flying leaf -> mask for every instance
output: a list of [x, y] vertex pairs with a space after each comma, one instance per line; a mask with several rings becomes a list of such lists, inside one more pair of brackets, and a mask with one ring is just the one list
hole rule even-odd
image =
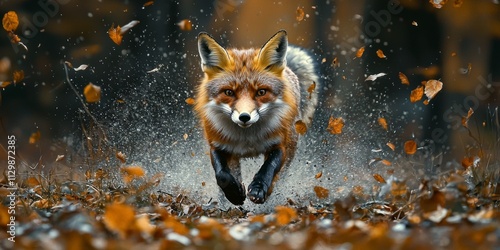
[[125, 163], [126, 161], [126, 155], [120, 151], [115, 153], [117, 154], [115, 155], [118, 160], [120, 160], [120, 162]]
[[309, 94], [308, 100], [309, 99], [311, 99], [312, 95], [312, 94], [315, 90], [316, 86], [316, 83], [314, 82], [308, 87], [307, 91]]
[[154, 1], [149, 1], [145, 3], [144, 2], [143, 7], [145, 7], [150, 6], [154, 4]]
[[373, 81], [380, 77], [384, 76], [387, 74], [385, 73], [379, 73], [377, 74], [370, 75], [364, 80], [367, 81]]
[[131, 21], [120, 28], [120, 31], [121, 35], [122, 35], [127, 32], [127, 31], [135, 26], [141, 22], [137, 20], [133, 20]]
[[417, 149], [417, 145], [415, 141], [413, 140], [407, 140], [404, 145], [404, 149], [406, 153], [407, 154], [412, 155], [416, 153]]
[[296, 12], [296, 20], [300, 22], [301, 21], [304, 19], [305, 15], [303, 8], [299, 7], [297, 7]]
[[378, 117], [378, 122], [380, 126], [382, 126], [383, 129], [387, 131], [388, 129], [388, 125], [386, 119], [382, 117], [380, 117], [379, 119]]
[[86, 70], [88, 66], [89, 65], [83, 64], [78, 67], [73, 69], [75, 70], [75, 71]]
[[340, 63], [337, 57], [335, 57], [332, 62], [332, 65], [334, 69], [340, 67]]
[[439, 8], [438, 9], [443, 7], [445, 3], [449, 0], [429, 0], [429, 1], [435, 8]]
[[399, 76], [401, 83], [401, 84], [406, 85], [410, 85], [410, 83], [406, 75], [401, 72], [399, 72]]
[[188, 98], [184, 101], [189, 105], [194, 105], [196, 103], [195, 99], [191, 98]]
[[89, 83], [84, 89], [84, 95], [87, 102], [92, 103], [100, 101], [101, 95], [101, 88], [98, 86], [91, 83]]
[[2, 21], [3, 28], [8, 32], [12, 32], [17, 29], [17, 28], [19, 24], [19, 20], [16, 12], [14, 11], [10, 11], [6, 13], [5, 13], [3, 18]]
[[386, 183], [385, 179], [379, 174], [375, 173], [376, 174], [373, 174], [374, 179], [380, 183]]
[[13, 82], [9, 81], [2, 81], [4, 82], [0, 82], [0, 88], [4, 88], [11, 84]]
[[120, 45], [122, 41], [122, 37], [123, 38], [120, 26], [114, 27], [114, 25], [113, 23], [111, 27], [108, 31], [108, 34], [111, 39], [115, 44]]
[[120, 170], [123, 176], [123, 179], [125, 183], [129, 183], [135, 179], [142, 177], [146, 174], [145, 173], [144, 169], [138, 166], [129, 166], [127, 167], [122, 167]]
[[32, 133], [29, 139], [29, 144], [34, 144], [40, 140], [41, 136], [41, 135], [40, 131], [38, 131], [33, 133]]
[[56, 160], [55, 158], [55, 162], [58, 162], [64, 159], [65, 157], [65, 155], [57, 155]]
[[386, 57], [382, 50], [380, 49], [379, 48], [376, 52], [376, 53], [378, 57], [384, 59], [382, 58], [386, 58]]
[[301, 120], [298, 120], [295, 124], [295, 129], [298, 134], [303, 135], [307, 132], [307, 127], [305, 123]]
[[358, 58], [362, 57], [363, 54], [365, 50], [365, 49], [364, 45], [363, 47], [359, 48], [356, 54], [357, 59]]
[[395, 149], [395, 145], [393, 143], [389, 142], [386, 144], [393, 152]]
[[414, 26], [418, 26], [418, 23], [416, 21], [412, 21], [411, 25], [412, 24]]
[[314, 186], [314, 191], [317, 197], [321, 199], [327, 198], [329, 195], [329, 190], [323, 187], [319, 186]]
[[17, 70], [19, 71], [14, 71], [13, 74], [13, 80], [14, 84], [21, 82], [24, 78], [24, 71], [22, 70]]
[[177, 23], [178, 27], [179, 25], [180, 30], [185, 31], [191, 31], [192, 29], [192, 22], [188, 19], [184, 19]]
[[461, 123], [463, 127], [468, 128], [468, 122], [470, 118], [474, 113], [473, 109], [471, 108], [469, 108], [469, 110], [467, 114], [467, 116], [463, 117], [462, 118]]
[[410, 101], [413, 103], [418, 101], [422, 99], [424, 92], [424, 87], [422, 86], [420, 86], [415, 89], [411, 91], [410, 97]]
[[335, 119], [332, 115], [329, 120], [327, 130], [332, 134], [338, 134], [342, 133], [342, 130], [344, 126], [344, 121], [342, 117], [336, 118]]
[[428, 99], [430, 100], [435, 97], [436, 94], [442, 89], [443, 85], [444, 84], [440, 81], [436, 80], [428, 80], [425, 84], [425, 90], [424, 92]]

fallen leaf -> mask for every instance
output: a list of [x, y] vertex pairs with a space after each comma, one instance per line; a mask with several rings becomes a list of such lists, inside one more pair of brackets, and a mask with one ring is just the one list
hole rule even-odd
[[184, 19], [177, 23], [178, 27], [179, 25], [180, 30], [185, 31], [191, 31], [192, 29], [192, 22], [188, 19]]
[[444, 84], [440, 81], [436, 80], [428, 80], [425, 84], [425, 90], [424, 92], [428, 99], [430, 100], [435, 97], [436, 94], [442, 89], [443, 85]]
[[89, 83], [84, 89], [84, 95], [87, 102], [92, 103], [100, 101], [101, 95], [101, 88], [98, 86], [91, 83]]
[[296, 20], [300, 22], [301, 21], [304, 19], [305, 15], [303, 8], [299, 7], [297, 7], [296, 12]]
[[365, 49], [364, 45], [363, 47], [359, 48], [356, 54], [357, 59], [358, 58], [362, 57], [363, 54], [365, 50]]
[[327, 198], [329, 195], [329, 190], [323, 187], [319, 186], [314, 186], [314, 191], [317, 197], [321, 199]]
[[114, 23], [108, 31], [108, 34], [111, 39], [115, 44], [120, 45], [122, 41], [122, 37], [123, 38], [120, 26], [117, 26], [115, 29], [114, 27]]
[[406, 85], [410, 85], [409, 79], [407, 77], [404, 73], [400, 72], [399, 71], [399, 76], [401, 83], [401, 84]]
[[342, 130], [344, 126], [344, 121], [342, 117], [336, 118], [335, 119], [332, 115], [329, 120], [327, 130], [332, 134], [338, 134], [342, 133]]
[[29, 144], [34, 144], [40, 140], [41, 136], [41, 135], [40, 131], [38, 131], [33, 133], [32, 133], [29, 139]]
[[380, 49], [379, 48], [376, 52], [376, 53], [378, 57], [384, 59], [382, 58], [386, 58], [386, 57], [382, 50]]
[[3, 18], [2, 21], [3, 28], [8, 32], [12, 32], [17, 29], [17, 28], [19, 24], [19, 20], [16, 12], [14, 11], [10, 11], [6, 13], [5, 13]]
[[26, 181], [27, 186], [31, 188], [35, 187], [39, 185], [40, 185], [40, 184], [39, 180], [35, 177], [31, 176], [32, 177], [28, 177], [28, 179]]
[[301, 120], [298, 120], [295, 124], [295, 129], [298, 134], [303, 135], [307, 132], [307, 127], [305, 123]]
[[136, 228], [139, 232], [144, 233], [148, 235], [152, 235], [155, 230], [155, 226], [151, 224], [150, 220], [147, 215], [142, 215], [136, 219], [135, 222], [135, 230]]
[[277, 225], [282, 226], [286, 225], [297, 218], [297, 214], [296, 210], [290, 207], [282, 206], [276, 206], [275, 209], [275, 213], [276, 211], [275, 217]]
[[415, 141], [413, 140], [407, 140], [404, 145], [404, 149], [406, 153], [407, 154], [412, 155], [416, 153], [417, 149], [417, 145]]
[[164, 224], [167, 229], [170, 229], [174, 232], [181, 235], [185, 235], [184, 236], [189, 234], [189, 228], [186, 227], [186, 226], [173, 216], [169, 216], [164, 220]]
[[415, 89], [411, 91], [410, 97], [410, 101], [413, 103], [418, 101], [422, 99], [424, 92], [424, 87], [422, 86], [420, 86]]
[[18, 70], [13, 72], [13, 83], [15, 84], [21, 82], [24, 78], [24, 71], [22, 70]]
[[135, 212], [134, 208], [128, 205], [117, 203], [112, 204], [105, 207], [105, 211], [103, 217], [103, 221], [106, 227], [111, 231], [118, 233], [122, 239], [125, 239], [128, 234], [128, 231], [134, 226], [135, 218]]
[[388, 125], [386, 119], [382, 117], [379, 117], [378, 120], [379, 125], [383, 127], [382, 128], [387, 131], [388, 129]]
[[379, 73], [377, 74], [370, 75], [364, 80], [367, 81], [373, 81], [380, 77], [384, 76], [387, 74], [385, 73]]

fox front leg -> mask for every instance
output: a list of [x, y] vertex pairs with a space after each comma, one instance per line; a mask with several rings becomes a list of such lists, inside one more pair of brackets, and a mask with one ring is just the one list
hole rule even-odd
[[228, 166], [228, 160], [231, 156], [229, 154], [219, 150], [215, 149], [211, 149], [211, 162], [214, 169], [217, 182], [218, 186], [222, 189], [226, 198], [235, 205], [243, 205], [245, 198], [246, 198], [244, 186], [239, 182], [236, 179], [232, 174]]
[[266, 199], [272, 185], [273, 179], [283, 166], [285, 157], [284, 156], [284, 150], [280, 148], [277, 148], [272, 150], [266, 154], [266, 158], [264, 163], [255, 176], [248, 188], [248, 196], [252, 202], [260, 204], [264, 203]]

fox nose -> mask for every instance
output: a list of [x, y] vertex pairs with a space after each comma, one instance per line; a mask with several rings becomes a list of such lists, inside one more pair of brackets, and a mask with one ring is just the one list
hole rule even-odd
[[251, 119], [250, 114], [246, 113], [241, 113], [239, 116], [239, 120], [244, 123], [248, 122]]

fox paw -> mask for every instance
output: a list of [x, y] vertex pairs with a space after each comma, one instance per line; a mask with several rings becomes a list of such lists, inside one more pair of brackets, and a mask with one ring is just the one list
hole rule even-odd
[[220, 172], [216, 174], [217, 183], [224, 193], [225, 196], [232, 204], [237, 205], [243, 205], [245, 198], [246, 200], [245, 188], [243, 184], [238, 182], [230, 173], [224, 172]]
[[261, 181], [254, 181], [249, 185], [248, 190], [248, 196], [251, 201], [257, 204], [261, 204], [265, 202], [266, 198], [267, 198], [268, 186], [266, 185]]

